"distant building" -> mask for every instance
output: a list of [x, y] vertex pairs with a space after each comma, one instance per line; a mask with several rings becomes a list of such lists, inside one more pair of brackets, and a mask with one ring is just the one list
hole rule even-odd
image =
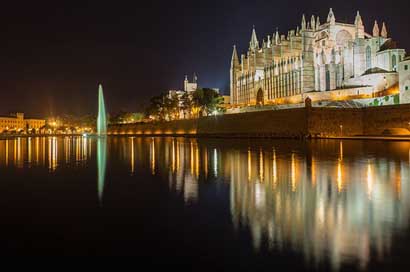
[[185, 77], [184, 84], [184, 91], [188, 93], [194, 92], [198, 87], [197, 78], [196, 74], [194, 74], [192, 82], [189, 82], [187, 74]]
[[0, 116], [0, 133], [7, 131], [15, 131], [17, 132], [22, 131], [31, 130], [33, 129], [37, 131], [44, 126], [45, 126], [45, 120], [39, 119], [24, 119], [24, 113], [16, 113], [9, 116]]
[[[199, 88], [203, 88], [205, 89], [207, 87], [200, 87], [198, 83], [198, 78], [194, 72], [193, 78], [191, 83], [186, 75], [183, 84], [183, 91], [181, 90], [168, 90], [167, 95], [168, 98], [174, 97], [176, 96], [179, 100], [179, 105], [181, 109], [179, 113], [179, 118], [185, 118], [183, 119], [190, 118], [196, 115], [195, 113], [192, 113], [190, 108], [184, 108], [184, 102], [182, 98], [183, 98], [186, 93], [187, 95], [187, 99], [189, 99], [192, 101], [193, 96], [191, 95]], [[220, 89], [218, 88], [208, 88], [206, 89], [211, 89], [220, 94]], [[227, 104], [227, 99], [225, 96], [224, 99], [224, 106], [228, 106], [229, 102]], [[229, 95], [228, 98], [229, 99]]]
[[396, 43], [389, 37], [385, 23], [381, 27], [375, 22], [371, 33], [366, 32], [361, 16], [358, 11], [353, 23], [343, 23], [336, 21], [336, 16], [331, 8], [325, 22], [321, 23], [319, 17], [312, 16], [308, 21], [303, 14], [300, 27], [281, 35], [277, 30], [272, 36], [268, 35], [260, 44], [257, 37], [255, 29], [253, 29], [247, 53], [239, 56], [234, 45], [231, 62], [230, 77], [231, 82], [230, 86], [231, 104], [236, 105], [250, 105], [272, 103], [291, 97], [297, 98], [301, 101], [312, 92], [323, 94], [329, 91], [340, 90], [341, 97], [347, 97], [349, 93], [345, 89], [357, 88], [352, 92], [358, 94], [365, 86], [371, 92], [383, 91], [398, 84], [397, 66], [405, 58], [405, 50], [398, 48]]

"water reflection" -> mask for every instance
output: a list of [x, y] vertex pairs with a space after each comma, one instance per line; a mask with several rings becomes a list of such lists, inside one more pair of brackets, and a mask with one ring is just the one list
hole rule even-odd
[[107, 138], [105, 137], [99, 137], [97, 140], [97, 159], [98, 179], [98, 195], [100, 203], [102, 202], [103, 195], [104, 191], [106, 172], [107, 154]]
[[55, 172], [60, 164], [84, 164], [90, 159], [92, 151], [91, 144], [91, 140], [85, 137], [17, 137], [9, 139], [0, 140], [0, 167], [4, 167], [13, 166], [19, 168], [38, 166], [47, 166], [50, 172]]
[[[252, 145], [246, 148], [242, 145], [227, 147], [216, 142], [212, 144], [191, 139], [151, 139], [151, 159], [157, 154], [158, 171], [152, 174], [161, 174], [161, 170], [168, 171], [168, 182], [171, 190], [182, 193], [187, 204], [198, 200], [199, 192], [203, 186], [199, 179], [218, 181], [219, 175], [230, 182], [230, 200], [232, 220], [236, 229], [249, 228], [251, 233], [255, 250], [259, 250], [266, 244], [273, 250], [291, 249], [303, 253], [309, 263], [329, 260], [335, 270], [345, 261], [358, 263], [364, 268], [369, 262], [372, 250], [381, 258], [389, 252], [394, 234], [408, 228], [410, 201], [410, 192], [401, 181], [409, 179], [409, 160], [408, 153], [410, 143], [389, 143], [389, 155], [368, 145], [364, 146], [359, 143], [345, 142], [313, 142], [309, 144], [298, 143], [294, 146], [283, 147], [279, 145], [269, 146], [258, 146]], [[162, 154], [166, 154], [170, 149], [171, 161], [161, 159]], [[207, 179], [208, 165], [212, 165], [213, 176]]]
[[[268, 250], [273, 252], [291, 250], [303, 254], [308, 263], [329, 263], [336, 269], [346, 262], [355, 262], [364, 268], [375, 256], [381, 260], [390, 254], [395, 236], [407, 231], [410, 211], [410, 190], [409, 186], [410, 166], [410, 143], [400, 142], [385, 143], [354, 141], [339, 142], [335, 141], [300, 142], [296, 141], [259, 141], [255, 143], [237, 140], [203, 140], [178, 138], [99, 138], [67, 137], [63, 138], [50, 137], [46, 138], [20, 138], [0, 140], [0, 168], [44, 167], [52, 173], [68, 165], [85, 168], [92, 156], [96, 154], [98, 173], [98, 195], [101, 202], [103, 196], [108, 156], [124, 166], [124, 173], [133, 175], [138, 183], [138, 173], [156, 176], [165, 180], [171, 194], [179, 196], [188, 205], [200, 205], [202, 201], [214, 201], [211, 191], [217, 191], [222, 186], [229, 188], [229, 193], [224, 196], [230, 207], [230, 215], [235, 230], [249, 231], [255, 251]], [[115, 151], [107, 154], [107, 147]]]
[[[392, 161], [388, 163], [371, 158], [364, 162], [359, 159], [343, 162], [343, 145], [340, 144], [340, 154], [336, 161], [323, 160], [319, 161], [311, 159], [312, 166], [308, 164], [309, 159], [293, 153], [278, 160], [274, 151], [272, 156], [264, 152], [264, 157], [273, 157], [273, 162], [262, 166], [253, 164], [251, 168], [267, 168], [272, 165], [272, 178], [267, 177], [264, 184], [256, 177], [252, 176], [253, 183], [245, 182], [242, 177], [247, 176], [242, 169], [246, 167], [236, 167], [236, 174], [231, 175], [232, 218], [236, 227], [247, 226], [251, 229], [255, 249], [259, 249], [265, 238], [271, 247], [278, 249], [291, 246], [295, 250], [302, 251], [307, 259], [319, 262], [328, 256], [334, 268], [338, 268], [344, 259], [357, 260], [364, 267], [369, 261], [371, 249], [376, 250], [378, 256], [382, 256], [390, 247], [393, 235], [397, 230], [407, 228], [410, 195], [408, 190], [403, 190], [401, 181], [409, 179], [409, 169], [406, 162]], [[230, 161], [236, 161], [237, 165], [249, 163], [249, 150], [247, 155], [239, 153], [230, 153]], [[310, 168], [313, 175], [307, 175]], [[277, 175], [279, 175], [279, 183], [277, 184]]]

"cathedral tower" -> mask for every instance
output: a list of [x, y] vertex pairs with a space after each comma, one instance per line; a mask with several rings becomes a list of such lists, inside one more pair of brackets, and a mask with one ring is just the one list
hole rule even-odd
[[231, 60], [230, 77], [231, 87], [230, 85], [231, 100], [231, 104], [233, 104], [237, 103], [237, 95], [238, 97], [237, 90], [237, 75], [240, 71], [241, 67], [239, 61], [238, 55], [237, 52], [235, 44], [233, 47], [233, 51]]

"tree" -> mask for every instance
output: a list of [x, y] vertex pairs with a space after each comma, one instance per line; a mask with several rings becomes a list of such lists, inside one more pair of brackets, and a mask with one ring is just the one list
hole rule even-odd
[[163, 101], [163, 107], [165, 115], [165, 118], [168, 120], [174, 120], [179, 119], [180, 107], [180, 101], [178, 95], [179, 94], [173, 93], [175, 94], [165, 95], [164, 94]]
[[150, 117], [159, 120], [163, 120], [165, 119], [164, 108], [164, 100], [162, 95], [158, 96], [155, 96], [151, 98], [148, 106], [146, 109], [145, 113], [147, 117]]
[[183, 111], [183, 118], [186, 119], [187, 117], [192, 115], [192, 109], [194, 105], [194, 103], [191, 95], [189, 95], [186, 91], [180, 98], [181, 102], [180, 102], [182, 113]]
[[130, 112], [120, 111], [120, 112], [110, 117], [110, 123], [113, 124], [119, 124], [132, 123], [141, 122], [144, 116], [142, 113], [134, 112]]
[[219, 93], [212, 89], [206, 88], [202, 88], [204, 89], [199, 88], [192, 94], [194, 104], [199, 110], [198, 109], [199, 116], [209, 115], [215, 112], [222, 112], [223, 97], [219, 95]]

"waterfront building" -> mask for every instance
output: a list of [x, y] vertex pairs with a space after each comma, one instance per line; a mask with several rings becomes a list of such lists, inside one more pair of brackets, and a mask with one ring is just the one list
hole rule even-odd
[[39, 129], [45, 126], [45, 120], [39, 119], [25, 119], [24, 117], [24, 113], [17, 113], [7, 116], [0, 116], [0, 133], [8, 131], [13, 131], [17, 132], [34, 129], [35, 131], [39, 131]]
[[301, 102], [311, 94], [315, 94], [315, 99], [320, 100], [320, 94], [336, 90], [340, 98], [358, 97], [363, 96], [372, 97], [375, 93], [384, 91], [398, 84], [398, 65], [405, 57], [405, 50], [398, 48], [396, 42], [389, 37], [386, 24], [375, 21], [371, 33], [366, 32], [360, 13], [356, 14], [354, 23], [342, 23], [337, 21], [334, 11], [330, 9], [325, 22], [321, 23], [320, 17], [312, 15], [309, 21], [303, 14], [300, 27], [281, 35], [277, 28], [272, 36], [268, 35], [260, 44], [254, 27], [247, 52], [239, 56], [235, 45], [232, 54], [230, 74], [230, 93], [232, 105], [250, 105], [275, 103], [286, 98], [293, 98], [286, 101]]

